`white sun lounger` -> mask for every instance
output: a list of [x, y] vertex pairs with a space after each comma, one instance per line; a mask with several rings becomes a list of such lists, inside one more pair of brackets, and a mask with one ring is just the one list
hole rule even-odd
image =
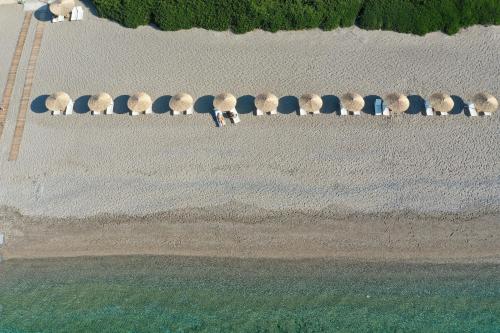
[[55, 23], [64, 21], [64, 16], [56, 16], [58, 17], [54, 17], [52, 20], [52, 23]]
[[139, 112], [131, 111], [131, 115], [134, 116], [138, 116], [140, 113]]
[[374, 103], [374, 107], [375, 115], [377, 116], [381, 116], [383, 114], [382, 109], [382, 100], [380, 99], [376, 99]]
[[359, 111], [353, 111], [353, 115], [357, 116], [361, 116], [361, 112]]
[[299, 111], [299, 116], [303, 116], [307, 115], [306, 111], [304, 109], [300, 108]]
[[479, 115], [478, 114], [476, 110], [475, 105], [474, 103], [469, 103], [468, 106], [469, 113], [471, 117], [475, 117]]
[[390, 116], [391, 114], [389, 108], [384, 104], [386, 103], [382, 102], [383, 114], [385, 116]]
[[220, 110], [216, 109], [214, 109], [214, 115], [216, 123], [218, 127], [223, 127], [225, 124], [219, 120], [222, 116], [223, 119], [223, 114]]
[[61, 115], [61, 111], [57, 110], [51, 110], [52, 115]]
[[77, 7], [74, 7], [71, 12], [70, 21], [74, 21], [78, 20], [78, 12]]
[[2, 233], [0, 233], [0, 245], [3, 245], [5, 240], [4, 234]]
[[193, 106], [191, 107], [190, 108], [186, 110], [186, 115], [192, 115], [194, 112], [194, 108]]
[[182, 114], [180, 113], [182, 112], [172, 110], [172, 115], [175, 116]]
[[67, 106], [65, 111], [65, 115], [69, 115], [73, 114], [74, 101], [70, 100]]
[[149, 107], [149, 108], [145, 110], [145, 114], [152, 114], [153, 113], [152, 108], [153, 107]]
[[233, 108], [231, 111], [231, 113], [235, 116], [231, 117], [231, 121], [235, 124], [239, 123], [241, 121], [238, 113], [236, 110], [236, 109]]
[[425, 100], [425, 104], [426, 116], [434, 116], [434, 111], [429, 101]]
[[105, 113], [106, 115], [110, 115], [114, 114], [114, 103], [112, 102], [107, 108]]
[[80, 6], [78, 6], [76, 7], [77, 11], [77, 20], [82, 20], [83, 18], [83, 13], [84, 15], [83, 8]]
[[343, 107], [341, 107], [340, 114], [341, 116], [345, 116], [349, 115], [349, 113], [347, 109]]
[[313, 113], [314, 115], [319, 114], [320, 114], [320, 110], [315, 110]]
[[257, 116], [262, 116], [264, 114], [261, 110], [257, 108], [255, 114]]

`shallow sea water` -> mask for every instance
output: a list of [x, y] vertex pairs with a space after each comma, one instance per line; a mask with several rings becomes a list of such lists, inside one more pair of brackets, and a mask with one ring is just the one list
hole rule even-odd
[[0, 332], [431, 332], [500, 332], [500, 265], [374, 263], [322, 260], [303, 260], [297, 261], [176, 257], [132, 256], [128, 257], [99, 257], [33, 260], [10, 260], [0, 263]]

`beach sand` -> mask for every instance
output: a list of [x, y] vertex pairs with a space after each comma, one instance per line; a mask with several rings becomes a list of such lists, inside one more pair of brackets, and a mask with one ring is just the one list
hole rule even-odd
[[[498, 260], [500, 215], [499, 116], [470, 118], [462, 112], [463, 102], [482, 89], [500, 97], [500, 61], [500, 27], [471, 27], [452, 37], [436, 32], [423, 37], [353, 28], [324, 32], [318, 30], [271, 33], [257, 31], [243, 35], [194, 29], [187, 31], [163, 32], [148, 26], [130, 30], [86, 12], [85, 21], [47, 24], [33, 84], [31, 110], [28, 115], [19, 160], [7, 163], [17, 109], [12, 107], [0, 146], [0, 205], [4, 206], [0, 229], [6, 233], [6, 246], [0, 250], [4, 258], [115, 254], [152, 254], [267, 257], [348, 257], [380, 259], [451, 260]], [[388, 118], [372, 118], [369, 107], [361, 117], [338, 118], [338, 96], [351, 88], [364, 95], [371, 104], [376, 96], [397, 90], [411, 96], [411, 114]], [[113, 95], [117, 112], [124, 112], [128, 95], [143, 89], [153, 97], [155, 115], [131, 118], [125, 114], [91, 118], [86, 105], [89, 95], [103, 90]], [[213, 95], [228, 90], [238, 97], [241, 124], [217, 129], [208, 113]], [[423, 98], [440, 89], [454, 95], [457, 114], [446, 117], [423, 117]], [[73, 96], [77, 114], [70, 117], [51, 117], [44, 109], [45, 96], [61, 89]], [[255, 94], [270, 90], [282, 98], [278, 116], [253, 117], [251, 107]], [[195, 115], [188, 117], [166, 115], [169, 96], [184, 90], [196, 97]], [[325, 105], [320, 116], [296, 117], [297, 97], [308, 91], [324, 96]], [[9, 36], [17, 34], [20, 24], [4, 26]], [[1, 63], [9, 63], [12, 52], [0, 53]], [[1, 8], [2, 29], [7, 15]]]

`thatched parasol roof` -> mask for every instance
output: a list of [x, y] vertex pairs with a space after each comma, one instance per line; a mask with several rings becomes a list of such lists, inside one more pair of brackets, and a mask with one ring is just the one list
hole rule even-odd
[[477, 93], [473, 98], [473, 102], [475, 105], [477, 111], [480, 112], [495, 112], [498, 108], [499, 104], [497, 99], [492, 95], [488, 93]]
[[45, 104], [48, 110], [55, 111], [64, 111], [68, 105], [70, 101], [70, 97], [67, 93], [60, 91], [62, 92], [57, 92], [52, 94], [48, 97], [47, 98]]
[[306, 112], [311, 113], [321, 109], [323, 102], [320, 96], [319, 96], [315, 94], [305, 94], [300, 97], [299, 102], [300, 107], [306, 111]]
[[438, 92], [439, 93], [435, 93], [430, 96], [430, 102], [432, 107], [435, 111], [440, 112], [446, 113], [451, 111], [452, 110], [454, 106], [454, 102], [450, 95], [444, 93]]
[[127, 105], [130, 110], [134, 112], [143, 112], [145, 111], [152, 106], [152, 101], [150, 96], [144, 92], [138, 92], [131, 96], [128, 100]]
[[178, 93], [171, 98], [169, 102], [169, 105], [172, 110], [178, 112], [182, 112], [187, 110], [193, 106], [194, 102], [193, 97], [190, 95], [186, 93]]
[[365, 102], [362, 96], [354, 92], [349, 92], [341, 96], [341, 101], [345, 108], [349, 111], [354, 112], [358, 112], [362, 110], [365, 105]]
[[231, 110], [235, 108], [237, 101], [235, 97], [232, 94], [228, 93], [222, 93], [218, 95], [217, 95], [214, 100], [213, 102], [213, 106], [217, 109], [223, 112], [231, 111]]
[[258, 95], [257, 95], [255, 99], [255, 106], [263, 112], [266, 113], [276, 110], [278, 106], [279, 102], [279, 101], [278, 97], [271, 93], [262, 93]]
[[384, 101], [386, 105], [390, 110], [393, 113], [402, 113], [408, 110], [410, 103], [408, 99], [405, 95], [398, 93], [391, 93], [387, 95], [386, 94]]
[[72, 10], [75, 6], [75, 4], [74, 0], [56, 0], [56, 1], [52, 3], [49, 5], [49, 9], [52, 14], [56, 16], [66, 16], [70, 14]]
[[101, 92], [101, 93], [91, 96], [88, 102], [88, 106], [91, 111], [99, 112], [103, 112], [104, 111], [111, 105], [113, 101], [111, 96], [105, 92]]

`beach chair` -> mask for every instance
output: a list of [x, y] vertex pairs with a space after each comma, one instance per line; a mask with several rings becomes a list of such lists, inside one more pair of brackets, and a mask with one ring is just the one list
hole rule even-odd
[[182, 113], [179, 111], [172, 110], [172, 115], [175, 116], [179, 115]]
[[149, 108], [145, 110], [145, 114], [152, 114], [153, 113], [152, 108], [152, 106], [149, 107]]
[[110, 115], [114, 114], [114, 102], [112, 102], [107, 108], [105, 112], [106, 115]]
[[133, 116], [138, 116], [140, 113], [139, 112], [131, 111], [130, 115], [131, 114]]
[[219, 127], [223, 127], [225, 124], [223, 113], [220, 110], [216, 109], [214, 111], [214, 117], [218, 128]]
[[78, 20], [78, 12], [77, 7], [74, 7], [71, 12], [70, 21], [74, 21]]
[[353, 115], [357, 116], [361, 116], [361, 112], [359, 111], [353, 111]]
[[3, 233], [0, 233], [0, 246], [4, 244], [5, 241], [5, 237]]
[[374, 103], [374, 107], [375, 115], [377, 116], [381, 116], [383, 114], [382, 109], [382, 100], [380, 99], [376, 99]]
[[64, 16], [56, 16], [58, 17], [54, 17], [52, 20], [52, 23], [55, 23], [64, 21]]
[[303, 116], [307, 115], [307, 113], [304, 109], [300, 108], [299, 112], [299, 116]]
[[186, 115], [192, 115], [194, 112], [194, 108], [192, 105], [190, 108], [186, 110]]
[[83, 18], [83, 8], [80, 6], [75, 7], [77, 8], [77, 20], [82, 20]]
[[384, 104], [386, 103], [382, 103], [383, 112], [381, 113], [385, 116], [390, 116], [390, 112], [389, 108]]
[[74, 101], [70, 100], [67, 106], [65, 111], [65, 115], [69, 115], [73, 114]]
[[349, 115], [349, 113], [347, 109], [343, 107], [341, 107], [340, 114], [341, 116], [345, 116]]
[[427, 100], [425, 100], [425, 104], [426, 116], [432, 116], [434, 115], [434, 111], [432, 107], [431, 106], [430, 102]]
[[57, 110], [52, 110], [51, 112], [53, 113], [51, 114], [55, 116], [56, 115], [61, 115], [61, 111]]
[[471, 117], [475, 117], [479, 115], [478, 114], [476, 110], [475, 105], [474, 103], [469, 103], [468, 106], [469, 113]]
[[315, 110], [313, 113], [313, 115], [317, 115], [320, 114], [320, 110]]
[[230, 116], [231, 121], [235, 124], [239, 123], [241, 121], [238, 113], [236, 110], [236, 109], [233, 108], [230, 112], [230, 114], [232, 114], [231, 118]]
[[262, 116], [264, 114], [261, 110], [257, 108], [255, 114], [257, 116]]

